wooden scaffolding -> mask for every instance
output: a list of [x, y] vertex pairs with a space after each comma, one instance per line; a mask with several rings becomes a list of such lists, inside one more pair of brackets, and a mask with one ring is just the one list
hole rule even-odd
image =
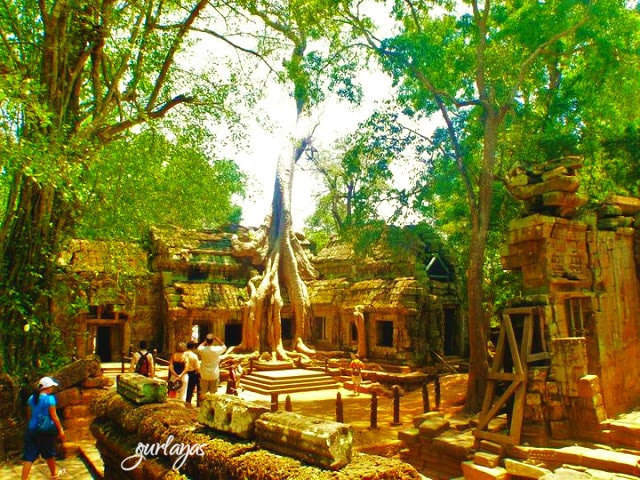
[[[541, 307], [522, 307], [508, 309], [503, 312], [501, 325], [494, 358], [487, 376], [487, 386], [478, 425], [474, 434], [477, 439], [484, 439], [507, 445], [514, 445], [520, 443], [524, 412], [528, 365], [534, 362], [547, 361], [549, 356], [546, 346], [543, 323], [543, 311]], [[505, 411], [507, 409], [508, 427], [507, 432], [492, 432], [488, 431], [490, 421]]]

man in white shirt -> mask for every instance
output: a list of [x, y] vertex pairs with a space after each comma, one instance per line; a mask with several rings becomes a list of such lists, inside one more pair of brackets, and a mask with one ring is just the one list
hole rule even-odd
[[201, 377], [200, 384], [203, 395], [209, 392], [216, 394], [220, 377], [219, 361], [220, 357], [227, 349], [226, 345], [217, 337], [212, 334], [208, 334], [204, 342], [199, 345], [197, 349], [201, 359], [200, 368]]

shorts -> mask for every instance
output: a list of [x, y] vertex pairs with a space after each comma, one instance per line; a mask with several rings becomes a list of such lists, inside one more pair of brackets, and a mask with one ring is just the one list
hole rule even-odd
[[56, 444], [57, 434], [41, 434], [33, 432], [27, 430], [25, 437], [25, 443], [23, 460], [27, 462], [34, 462], [40, 455], [45, 459], [56, 457]]

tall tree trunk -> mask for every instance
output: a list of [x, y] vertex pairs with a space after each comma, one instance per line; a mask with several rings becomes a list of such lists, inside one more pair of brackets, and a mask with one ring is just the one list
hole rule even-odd
[[480, 173], [478, 195], [478, 201], [471, 205], [472, 228], [467, 277], [467, 295], [469, 314], [469, 334], [470, 356], [469, 375], [465, 408], [468, 412], [478, 412], [481, 407], [486, 387], [486, 378], [488, 370], [488, 358], [487, 343], [489, 331], [489, 320], [483, 308], [483, 290], [485, 255], [489, 225], [491, 205], [493, 194], [494, 170], [500, 117], [497, 111], [487, 111], [484, 126], [484, 141], [482, 165]]
[[[55, 262], [61, 237], [70, 217], [69, 211], [52, 185], [23, 174], [13, 187], [18, 190], [9, 194], [16, 197], [15, 208], [5, 213], [0, 276], [0, 285], [5, 297], [0, 303], [0, 316], [6, 323], [6, 328], [0, 329], [1, 369], [14, 372], [22, 368], [36, 368], [39, 354], [49, 351], [51, 334], [39, 335], [35, 332], [29, 333], [32, 326], [48, 333], [51, 324], [50, 311], [50, 301], [55, 273]], [[33, 344], [37, 335], [38, 345]]]

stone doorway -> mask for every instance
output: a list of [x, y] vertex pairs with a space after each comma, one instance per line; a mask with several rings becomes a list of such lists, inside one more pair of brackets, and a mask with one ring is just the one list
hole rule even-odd
[[[87, 333], [86, 344], [84, 341], [79, 345], [78, 352], [81, 356], [94, 353], [100, 356], [102, 362], [109, 362], [120, 361], [124, 352], [128, 349], [129, 339], [130, 334], [128, 322], [129, 316], [127, 313], [121, 312], [113, 305], [103, 305], [99, 306], [90, 306], [89, 311], [86, 315], [80, 318], [78, 325], [81, 333], [83, 324]], [[85, 337], [80, 334], [80, 338]]]
[[97, 326], [95, 353], [99, 356], [102, 362], [111, 362], [113, 358], [111, 347], [111, 339], [113, 327], [107, 326]]
[[445, 356], [459, 355], [463, 355], [464, 353], [461, 347], [461, 338], [460, 323], [456, 316], [457, 310], [454, 308], [449, 308], [445, 307], [443, 310], [444, 320], [444, 352]]
[[240, 323], [225, 324], [225, 332], [224, 341], [227, 346], [235, 346], [240, 344], [242, 340], [242, 324]]

